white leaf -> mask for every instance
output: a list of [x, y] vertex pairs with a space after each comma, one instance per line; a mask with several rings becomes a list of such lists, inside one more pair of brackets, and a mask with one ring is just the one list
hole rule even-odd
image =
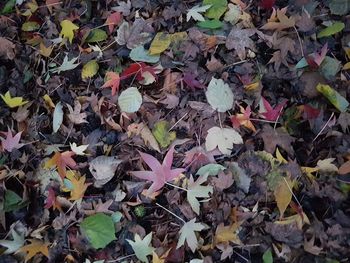
[[7, 250], [3, 253], [6, 254], [11, 254], [15, 252], [24, 245], [25, 242], [24, 235], [20, 235], [13, 229], [12, 228], [11, 233], [13, 240], [4, 240], [6, 239], [0, 240], [0, 245], [7, 248]]
[[128, 243], [130, 244], [134, 251], [138, 259], [143, 262], [149, 262], [147, 258], [148, 255], [151, 255], [154, 250], [155, 249], [151, 246], [150, 246], [152, 238], [152, 232], [149, 233], [149, 234], [142, 239], [141, 238], [138, 234], [135, 234], [135, 241], [134, 241], [127, 239]]
[[223, 154], [227, 154], [228, 156], [231, 152], [230, 148], [231, 149], [234, 143], [235, 144], [242, 144], [243, 140], [240, 134], [236, 131], [234, 129], [228, 128], [212, 127], [212, 128], [208, 130], [208, 134], [206, 138], [206, 149], [207, 151], [211, 151], [218, 147], [218, 148]]
[[332, 162], [336, 159], [334, 158], [326, 158], [328, 159], [320, 160], [317, 163], [317, 169], [318, 167], [320, 171], [325, 172], [331, 173], [334, 172], [338, 172], [338, 168]]
[[194, 253], [198, 246], [198, 242], [195, 233], [195, 231], [200, 231], [204, 229], [205, 227], [203, 224], [199, 223], [195, 223], [196, 218], [195, 218], [190, 221], [185, 223], [178, 233], [180, 233], [180, 237], [179, 237], [176, 249], [184, 245], [185, 241], [190, 248], [193, 253]]
[[60, 101], [55, 107], [55, 109], [53, 115], [53, 132], [56, 133], [59, 129], [63, 121], [63, 107]]
[[138, 111], [142, 103], [142, 97], [139, 91], [135, 87], [131, 87], [121, 92], [118, 98], [118, 102], [119, 106], [123, 112], [132, 113]]
[[202, 186], [203, 183], [206, 182], [207, 178], [209, 174], [208, 173], [206, 174], [198, 177], [197, 181], [194, 181], [192, 174], [189, 180], [187, 191], [187, 199], [193, 210], [198, 216], [200, 212], [200, 206], [199, 202], [196, 198], [205, 198], [209, 197], [209, 193], [213, 193], [213, 187], [211, 186]]
[[113, 178], [114, 175], [118, 165], [122, 162], [121, 161], [115, 157], [102, 156], [98, 156], [89, 163], [89, 170], [96, 180], [94, 184], [95, 187], [101, 187]]
[[187, 22], [192, 18], [196, 21], [205, 21], [204, 17], [200, 14], [200, 13], [204, 12], [209, 9], [212, 5], [208, 5], [202, 6], [197, 5], [188, 10], [187, 15]]
[[54, 73], [60, 73], [62, 71], [66, 71], [71, 70], [77, 67], [80, 63], [74, 63], [78, 60], [79, 56], [71, 59], [72, 60], [68, 60], [68, 56], [66, 55], [64, 58], [63, 62], [62, 62], [61, 66], [58, 67], [51, 70]]
[[79, 155], [85, 155], [84, 151], [88, 148], [89, 144], [87, 145], [83, 145], [77, 146], [77, 144], [75, 143], [70, 143], [71, 150], [76, 154]]
[[225, 82], [221, 79], [217, 79], [213, 77], [210, 82], [208, 86], [208, 88], [206, 92], [206, 97], [208, 102], [211, 106], [214, 109], [220, 112], [224, 112], [228, 110], [232, 109], [234, 101], [234, 97], [233, 93], [228, 84], [224, 83]]
[[149, 52], [141, 45], [131, 50], [129, 56], [133, 61], [138, 61], [150, 63], [156, 63], [159, 61], [160, 57], [159, 55], [149, 55]]

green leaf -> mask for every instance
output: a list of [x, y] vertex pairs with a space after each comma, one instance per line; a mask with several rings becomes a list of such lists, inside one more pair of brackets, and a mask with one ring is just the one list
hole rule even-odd
[[331, 0], [330, 4], [329, 2], [329, 7], [331, 11], [332, 14], [337, 15], [344, 15], [348, 13], [350, 9], [350, 0]]
[[9, 0], [5, 5], [2, 10], [1, 13], [2, 14], [6, 14], [11, 13], [14, 9], [16, 2], [16, 0]]
[[83, 220], [80, 225], [81, 230], [87, 237], [92, 246], [96, 249], [103, 248], [107, 246], [111, 242], [116, 239], [115, 234], [115, 229], [113, 221], [111, 217], [106, 215], [102, 213], [98, 213], [88, 217]]
[[333, 79], [340, 70], [341, 68], [341, 63], [336, 59], [326, 56], [321, 65], [319, 69], [321, 73], [326, 79], [331, 80]]
[[99, 66], [96, 60], [92, 60], [90, 61], [84, 65], [82, 71], [81, 75], [83, 80], [85, 80], [92, 77], [98, 72], [99, 68]]
[[148, 263], [149, 262], [147, 258], [148, 255], [151, 255], [154, 250], [155, 249], [151, 246], [150, 246], [152, 239], [152, 232], [149, 233], [149, 234], [144, 237], [144, 239], [140, 239], [142, 238], [137, 234], [135, 234], [135, 241], [134, 241], [127, 239], [128, 242], [134, 251], [136, 255], [136, 256], [140, 261]]
[[268, 250], [267, 249], [263, 255], [263, 263], [273, 263], [273, 258], [272, 253], [270, 247]]
[[215, 19], [211, 20], [208, 20], [200, 22], [197, 23], [198, 26], [202, 28], [211, 29], [217, 29], [222, 27], [223, 25], [224, 24], [220, 21]]
[[138, 111], [142, 103], [142, 97], [140, 93], [136, 87], [131, 87], [121, 92], [118, 98], [118, 104], [120, 108], [123, 112], [132, 113]]
[[164, 148], [168, 147], [171, 143], [173, 141], [176, 139], [176, 133], [175, 131], [169, 132], [170, 125], [169, 124], [167, 121], [163, 120], [164, 121], [158, 121], [155, 125], [152, 131], [152, 133], [159, 144], [162, 148]]
[[199, 169], [196, 174], [201, 176], [202, 175], [207, 174], [211, 176], [215, 176], [218, 175], [219, 172], [224, 170], [227, 168], [219, 164], [207, 164]]
[[225, 0], [204, 0], [203, 3], [203, 5], [211, 5], [211, 6], [205, 14], [207, 18], [216, 19], [218, 20], [225, 12], [227, 8], [227, 1]]
[[90, 43], [104, 41], [106, 40], [108, 36], [106, 32], [103, 30], [98, 28], [90, 31], [89, 34], [85, 40], [86, 43]]
[[341, 31], [345, 28], [345, 24], [341, 22], [335, 22], [330, 26], [320, 31], [317, 36], [318, 38], [327, 37], [335, 34]]
[[159, 61], [160, 57], [159, 55], [149, 55], [148, 51], [142, 46], [138, 46], [138, 47], [132, 49], [129, 55], [132, 60], [140, 62], [155, 63], [156, 63]]
[[8, 190], [5, 192], [4, 201], [4, 210], [5, 212], [9, 212], [17, 210], [25, 206], [26, 206], [27, 202], [23, 202], [22, 198], [14, 192], [10, 190]]
[[318, 84], [316, 88], [318, 92], [319, 92], [325, 96], [339, 111], [344, 112], [346, 111], [349, 105], [349, 102], [335, 90], [328, 85]]
[[23, 23], [21, 29], [26, 32], [34, 31], [39, 29], [40, 27], [40, 26], [37, 22], [33, 21], [31, 21]]

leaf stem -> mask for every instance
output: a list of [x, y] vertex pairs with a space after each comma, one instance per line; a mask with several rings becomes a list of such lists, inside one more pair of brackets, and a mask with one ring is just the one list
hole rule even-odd
[[172, 184], [168, 182], [165, 182], [165, 184], [166, 184], [173, 187], [187, 192], [188, 190], [179, 186]]
[[185, 224], [186, 224], [186, 221], [180, 217], [178, 216], [174, 213], [158, 203], [155, 204], [160, 207], [175, 217], [181, 221]]

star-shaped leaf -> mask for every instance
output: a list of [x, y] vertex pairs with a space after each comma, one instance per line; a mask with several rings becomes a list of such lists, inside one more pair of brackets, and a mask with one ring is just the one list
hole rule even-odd
[[48, 246], [50, 244], [34, 239], [32, 239], [28, 241], [32, 242], [31, 243], [19, 249], [18, 252], [23, 252], [27, 253], [26, 257], [25, 258], [25, 262], [29, 261], [32, 257], [33, 258], [36, 254], [41, 253], [47, 257], [48, 259], [49, 255]]
[[112, 93], [111, 94], [113, 97], [119, 89], [120, 82], [120, 78], [119, 74], [111, 71], [110, 71], [106, 73], [106, 76], [107, 80], [101, 88], [111, 88]]
[[202, 186], [203, 183], [206, 182], [209, 173], [205, 173], [207, 174], [198, 177], [197, 181], [194, 181], [194, 180], [191, 174], [191, 176], [188, 183], [187, 194], [187, 199], [193, 210], [197, 215], [199, 215], [200, 209], [200, 204], [197, 198], [205, 198], [209, 197], [209, 193], [213, 193], [213, 187], [211, 186]]
[[230, 32], [230, 33], [227, 38], [226, 43], [226, 48], [230, 50], [234, 48], [237, 52], [238, 57], [242, 60], [246, 58], [246, 53], [245, 49], [248, 48], [254, 51], [255, 49], [255, 42], [249, 37], [256, 33], [256, 29], [241, 29], [234, 27]]
[[65, 183], [69, 180], [70, 182], [70, 196], [69, 200], [71, 200], [75, 201], [80, 199], [83, 198], [85, 192], [87, 188], [91, 183], [85, 183], [86, 178], [84, 177], [86, 176], [80, 176], [72, 171], [68, 171], [66, 176]]
[[60, 175], [62, 179], [66, 176], [66, 168], [68, 167], [73, 168], [77, 165], [73, 158], [71, 157], [75, 155], [76, 154], [72, 151], [66, 151], [62, 153], [58, 152], [55, 153], [52, 158], [47, 161], [44, 166], [45, 169], [49, 169], [55, 167], [57, 167], [58, 172]]
[[6, 254], [10, 254], [15, 252], [23, 246], [25, 242], [24, 235], [25, 234], [19, 234], [13, 229], [10, 230], [13, 240], [4, 240], [6, 239], [0, 240], [0, 245], [7, 248], [7, 250], [3, 253]]
[[20, 97], [11, 97], [11, 95], [9, 91], [8, 91], [4, 94], [6, 95], [0, 95], [3, 100], [6, 104], [8, 106], [11, 108], [15, 108], [26, 104], [29, 102], [22, 99], [24, 98]]
[[9, 152], [11, 152], [15, 149], [18, 149], [25, 145], [24, 144], [18, 142], [20, 141], [22, 132], [17, 133], [14, 137], [11, 132], [10, 128], [8, 128], [8, 132], [1, 132], [6, 135], [6, 137], [5, 139], [0, 137], [1, 143], [3, 149]]
[[287, 100], [285, 100], [280, 103], [274, 108], [272, 108], [272, 107], [268, 101], [263, 97], [261, 97], [260, 106], [261, 115], [267, 120], [272, 121], [276, 121], [281, 114], [283, 108], [287, 102]]
[[68, 71], [73, 69], [77, 67], [80, 63], [75, 63], [78, 59], [79, 57], [72, 58], [71, 60], [68, 60], [68, 56], [66, 55], [63, 60], [62, 64], [58, 67], [52, 69], [51, 71], [54, 73], [58, 73], [58, 74], [62, 71]]
[[198, 246], [198, 242], [197, 238], [195, 234], [195, 231], [200, 231], [204, 229], [205, 227], [203, 224], [199, 223], [195, 223], [196, 219], [197, 218], [195, 218], [190, 221], [185, 223], [179, 232], [180, 234], [177, 245], [177, 249], [180, 247], [184, 245], [185, 241], [190, 248], [192, 252], [195, 252]]
[[147, 257], [148, 255], [152, 255], [152, 253], [154, 250], [155, 249], [151, 246], [150, 245], [152, 238], [152, 232], [151, 232], [142, 239], [141, 238], [138, 234], [135, 234], [135, 241], [134, 241], [127, 239], [128, 243], [130, 244], [134, 251], [136, 255], [136, 256], [140, 261], [148, 263], [149, 262]]
[[165, 183], [171, 181], [177, 177], [181, 173], [186, 170], [182, 168], [171, 169], [172, 164], [173, 160], [174, 147], [172, 147], [167, 153], [164, 159], [162, 164], [154, 157], [148, 154], [140, 152], [141, 157], [146, 164], [150, 167], [152, 171], [136, 171], [130, 172], [135, 176], [141, 179], [152, 181], [153, 183], [147, 192], [151, 194], [157, 191], [163, 187]]
[[74, 35], [74, 31], [80, 28], [69, 20], [62, 20], [60, 26], [61, 24], [61, 28], [62, 28], [60, 33], [60, 37], [67, 38], [72, 44], [72, 42]]
[[196, 21], [205, 21], [204, 17], [200, 13], [207, 11], [212, 5], [203, 5], [205, 6], [196, 5], [187, 11], [187, 17], [186, 15], [187, 21], [188, 22], [191, 18], [194, 19]]
[[255, 126], [253, 124], [250, 120], [251, 110], [250, 106], [247, 106], [247, 108], [245, 110], [241, 105], [240, 108], [241, 113], [231, 116], [231, 122], [234, 128], [238, 128], [241, 126], [243, 126], [253, 131], [254, 132], [256, 132]]

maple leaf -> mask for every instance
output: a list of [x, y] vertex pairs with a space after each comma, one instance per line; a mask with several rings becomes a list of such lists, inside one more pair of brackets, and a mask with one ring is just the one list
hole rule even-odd
[[188, 184], [187, 193], [187, 199], [193, 210], [197, 215], [199, 215], [200, 209], [200, 204], [197, 198], [204, 198], [209, 197], [209, 193], [213, 193], [213, 187], [211, 186], [202, 186], [203, 183], [206, 182], [207, 178], [209, 174], [208, 173], [202, 176], [200, 176], [195, 182], [191, 174]]
[[240, 224], [236, 223], [233, 224], [229, 226], [224, 226], [224, 223], [220, 223], [216, 229], [214, 241], [215, 244], [221, 244], [219, 243], [229, 244], [229, 242], [232, 242], [236, 244], [241, 244], [241, 241], [238, 235], [239, 229]]
[[80, 28], [69, 20], [62, 20], [60, 24], [62, 29], [59, 35], [59, 36], [64, 38], [68, 38], [71, 44], [72, 43], [74, 35], [74, 31]]
[[272, 107], [268, 101], [263, 97], [261, 97], [260, 108], [266, 110], [263, 112], [261, 112], [261, 114], [264, 118], [265, 119], [271, 121], [276, 121], [281, 114], [283, 108], [287, 102], [287, 100], [284, 100], [274, 108], [272, 108]]
[[247, 106], [247, 108], [245, 110], [241, 105], [240, 108], [241, 113], [231, 116], [230, 120], [234, 128], [239, 128], [241, 125], [253, 131], [254, 132], [256, 132], [255, 126], [253, 124], [250, 120], [251, 110], [250, 106]]
[[1, 132], [6, 135], [6, 137], [5, 139], [0, 137], [1, 143], [3, 149], [9, 152], [11, 152], [15, 149], [18, 149], [24, 146], [24, 144], [19, 142], [21, 138], [22, 131], [13, 136], [11, 131], [9, 127], [8, 130], [8, 132]]
[[119, 74], [111, 71], [110, 71], [106, 73], [107, 80], [101, 88], [111, 88], [111, 95], [114, 96], [119, 89], [120, 82], [120, 78]]
[[115, 25], [116, 25], [120, 23], [122, 19], [122, 15], [118, 12], [114, 12], [112, 13], [108, 16], [106, 20], [105, 25], [108, 25], [109, 32], [112, 33], [114, 29]]
[[72, 184], [69, 189], [70, 191], [70, 196], [69, 200], [71, 200], [75, 201], [80, 199], [83, 198], [85, 192], [88, 186], [92, 184], [91, 183], [87, 183], [86, 185], [85, 180], [86, 180], [85, 176], [80, 176], [72, 171], [68, 171], [66, 177], [70, 182]]
[[186, 72], [185, 74], [184, 72], [183, 78], [182, 80], [193, 90], [197, 89], [196, 88], [200, 89], [204, 88], [204, 85], [197, 80], [196, 79], [196, 75], [195, 75], [192, 73]]
[[152, 171], [132, 171], [131, 173], [135, 176], [142, 179], [154, 182], [147, 191], [148, 194], [152, 194], [162, 188], [165, 184], [167, 182], [171, 181], [177, 177], [181, 173], [186, 170], [182, 168], [171, 169], [172, 164], [173, 160], [174, 147], [171, 147], [167, 153], [164, 159], [162, 164], [153, 156], [145, 153], [139, 152], [143, 161], [150, 167]]
[[148, 65], [143, 62], [139, 62], [141, 63], [133, 63], [121, 73], [121, 80], [126, 79], [132, 76], [136, 75], [136, 80], [140, 81], [144, 80], [144, 73], [148, 73], [152, 75], [155, 78], [157, 78], [157, 76], [153, 67]]
[[200, 13], [204, 12], [209, 9], [212, 5], [206, 5], [202, 6], [196, 5], [187, 11], [187, 16], [186, 14], [187, 23], [191, 18], [194, 19], [196, 21], [205, 21], [204, 17]]
[[31, 244], [24, 246], [17, 251], [16, 253], [21, 252], [27, 253], [26, 257], [25, 258], [25, 262], [29, 261], [32, 257], [33, 258], [36, 254], [41, 253], [47, 257], [48, 259], [49, 255], [48, 246], [50, 244], [34, 239], [30, 239], [32, 240], [28, 240], [32, 243]]
[[5, 94], [5, 95], [0, 94], [1, 97], [6, 104], [7, 105], [11, 108], [14, 108], [25, 105], [25, 104], [29, 102], [22, 99], [24, 98], [20, 97], [11, 97], [11, 95], [9, 91], [8, 90]]
[[328, 51], [328, 43], [326, 43], [322, 48], [320, 53], [316, 52], [315, 52], [311, 54], [306, 57], [306, 60], [309, 66], [313, 69], [317, 69], [321, 64], [325, 58]]
[[185, 241], [190, 248], [193, 253], [194, 253], [198, 246], [198, 241], [196, 236], [195, 231], [200, 231], [204, 229], [206, 227], [201, 223], [195, 223], [196, 219], [197, 218], [194, 218], [190, 221], [185, 223], [182, 227], [179, 232], [180, 233], [180, 237], [179, 237], [176, 249], [184, 245]]
[[45, 163], [44, 167], [45, 169], [49, 169], [53, 167], [57, 167], [58, 172], [62, 179], [64, 179], [66, 175], [66, 168], [69, 167], [73, 169], [77, 164], [72, 157], [76, 154], [72, 151], [66, 151], [62, 153], [59, 152], [55, 152], [54, 156]]
[[81, 63], [74, 63], [78, 60], [79, 56], [71, 59], [72, 60], [68, 60], [68, 56], [66, 55], [63, 60], [62, 64], [58, 67], [52, 69], [51, 71], [54, 73], [58, 73], [58, 74], [62, 71], [66, 71], [71, 70], [77, 67]]
[[49, 209], [50, 209], [52, 206], [54, 210], [57, 209], [61, 211], [61, 206], [59, 202], [57, 202], [57, 200], [54, 189], [51, 186], [48, 190], [48, 195], [45, 204], [44, 208]]
[[135, 234], [134, 241], [127, 239], [126, 239], [130, 245], [133, 249], [135, 253], [137, 258], [143, 262], [149, 262], [147, 258], [148, 255], [152, 255], [152, 253], [154, 250], [155, 249], [151, 246], [150, 245], [152, 238], [152, 232], [149, 233], [149, 234], [142, 239], [141, 238], [138, 234]]
[[24, 233], [20, 234], [19, 234], [13, 229], [10, 230], [13, 240], [5, 240], [7, 239], [0, 240], [0, 245], [7, 248], [4, 254], [10, 254], [15, 252], [23, 246], [25, 242], [24, 235]]
[[273, 8], [273, 12], [270, 18], [266, 24], [262, 27], [262, 29], [269, 30], [274, 30], [281, 31], [285, 29], [290, 28], [295, 26], [295, 18], [293, 17], [288, 18], [286, 15], [287, 7], [284, 8], [275, 10], [277, 9]]
[[74, 111], [73, 108], [68, 104], [66, 104], [70, 113], [67, 115], [69, 119], [72, 123], [77, 124], [87, 123], [86, 116], [87, 118], [87, 113], [85, 112], [80, 112], [82, 108], [82, 107], [78, 100], [77, 99], [74, 103]]
[[243, 61], [246, 57], [246, 53], [245, 48], [248, 48], [254, 51], [256, 50], [255, 47], [255, 42], [249, 37], [256, 33], [256, 29], [241, 29], [234, 27], [230, 32], [227, 38], [226, 43], [226, 48], [230, 50], [234, 48], [237, 52], [238, 57]]

